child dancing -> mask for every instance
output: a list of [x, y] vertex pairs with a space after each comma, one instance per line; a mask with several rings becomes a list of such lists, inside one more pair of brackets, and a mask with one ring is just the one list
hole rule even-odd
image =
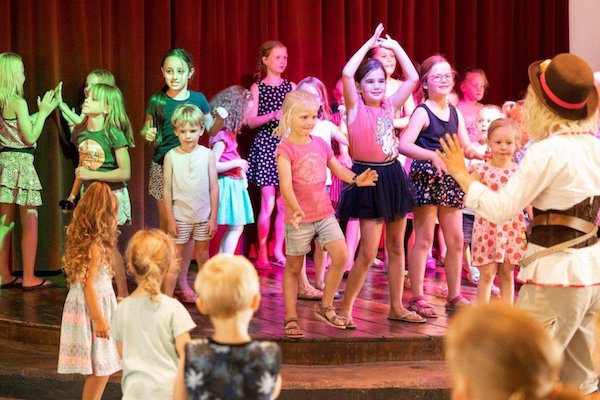
[[347, 256], [347, 251], [344, 237], [335, 215], [326, 187], [326, 171], [328, 166], [334, 174], [347, 183], [354, 183], [357, 187], [374, 186], [378, 173], [368, 168], [360, 174], [356, 174], [341, 165], [335, 157], [331, 148], [322, 139], [311, 134], [316, 123], [319, 106], [317, 97], [310, 93], [302, 90], [296, 90], [287, 95], [283, 105], [282, 118], [276, 132], [284, 137], [277, 149], [276, 156], [281, 188], [284, 199], [286, 220], [285, 232], [287, 261], [283, 279], [283, 289], [286, 314], [284, 325], [285, 335], [290, 338], [300, 338], [304, 336], [299, 326], [296, 307], [298, 284], [305, 256], [311, 250], [311, 242], [315, 239], [330, 254], [332, 261], [325, 283], [321, 305], [315, 313], [316, 317], [338, 329], [346, 329], [346, 318], [338, 317], [333, 306], [334, 296], [342, 279]]

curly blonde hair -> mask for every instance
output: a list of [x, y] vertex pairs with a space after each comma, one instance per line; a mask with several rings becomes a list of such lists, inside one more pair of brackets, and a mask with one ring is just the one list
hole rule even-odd
[[126, 259], [129, 270], [134, 274], [136, 281], [145, 291], [149, 293], [152, 301], [157, 302], [162, 282], [165, 275], [169, 270], [177, 265], [177, 253], [176, 248], [171, 238], [165, 233], [157, 229], [137, 231], [129, 241], [126, 252]]
[[87, 278], [89, 264], [91, 260], [91, 250], [92, 246], [99, 246], [101, 253], [101, 261], [111, 277], [113, 273], [111, 266], [113, 261], [113, 250], [116, 246], [119, 233], [117, 222], [117, 211], [118, 203], [116, 198], [107, 184], [100, 182], [94, 182], [87, 189], [75, 209], [72, 221], [67, 228], [65, 251], [62, 260], [63, 270], [67, 277], [67, 282], [71, 284], [78, 283], [85, 284]]
[[241, 131], [242, 127], [247, 121], [247, 114], [246, 112], [248, 105], [252, 100], [250, 91], [239, 85], [235, 85], [226, 88], [218, 93], [211, 101], [211, 108], [222, 107], [228, 111], [228, 115], [223, 124], [223, 128], [229, 132], [238, 133]]
[[571, 133], [575, 134], [580, 133], [593, 133], [597, 131], [598, 114], [597, 112], [587, 119], [577, 120], [571, 120], [562, 117], [552, 111], [539, 100], [531, 85], [529, 85], [523, 106], [524, 110], [523, 121], [523, 130], [529, 134], [533, 140], [537, 142], [556, 134], [560, 134]]

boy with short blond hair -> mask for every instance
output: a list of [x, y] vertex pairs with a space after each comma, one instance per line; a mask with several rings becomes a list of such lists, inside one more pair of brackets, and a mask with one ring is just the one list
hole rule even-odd
[[258, 276], [252, 264], [245, 257], [225, 254], [219, 254], [208, 260], [198, 274], [195, 283], [197, 295], [196, 304], [201, 313], [209, 316], [215, 330], [211, 337], [194, 340], [187, 344], [184, 353], [180, 359], [179, 369], [175, 383], [175, 399], [225, 398], [230, 399], [276, 399], [281, 388], [281, 378], [279, 373], [281, 361], [280, 347], [275, 343], [263, 341], [253, 341], [249, 335], [248, 328], [251, 318], [260, 305], [260, 292]]

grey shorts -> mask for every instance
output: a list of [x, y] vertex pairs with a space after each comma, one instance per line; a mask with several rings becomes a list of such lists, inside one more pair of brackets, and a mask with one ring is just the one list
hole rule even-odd
[[332, 215], [319, 221], [304, 223], [300, 223], [297, 230], [290, 224], [285, 224], [285, 233], [286, 255], [291, 256], [301, 256], [310, 253], [312, 240], [316, 239], [323, 248], [326, 244], [339, 239], [345, 239], [336, 217]]

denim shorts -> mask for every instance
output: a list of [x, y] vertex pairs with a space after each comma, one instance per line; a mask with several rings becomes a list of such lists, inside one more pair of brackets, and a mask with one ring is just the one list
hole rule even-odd
[[292, 224], [285, 224], [285, 231], [286, 255], [291, 256], [302, 256], [310, 253], [312, 240], [316, 239], [323, 248], [326, 244], [339, 239], [344, 239], [343, 233], [335, 216], [331, 215], [321, 220], [307, 223], [300, 223], [298, 229], [295, 229]]

